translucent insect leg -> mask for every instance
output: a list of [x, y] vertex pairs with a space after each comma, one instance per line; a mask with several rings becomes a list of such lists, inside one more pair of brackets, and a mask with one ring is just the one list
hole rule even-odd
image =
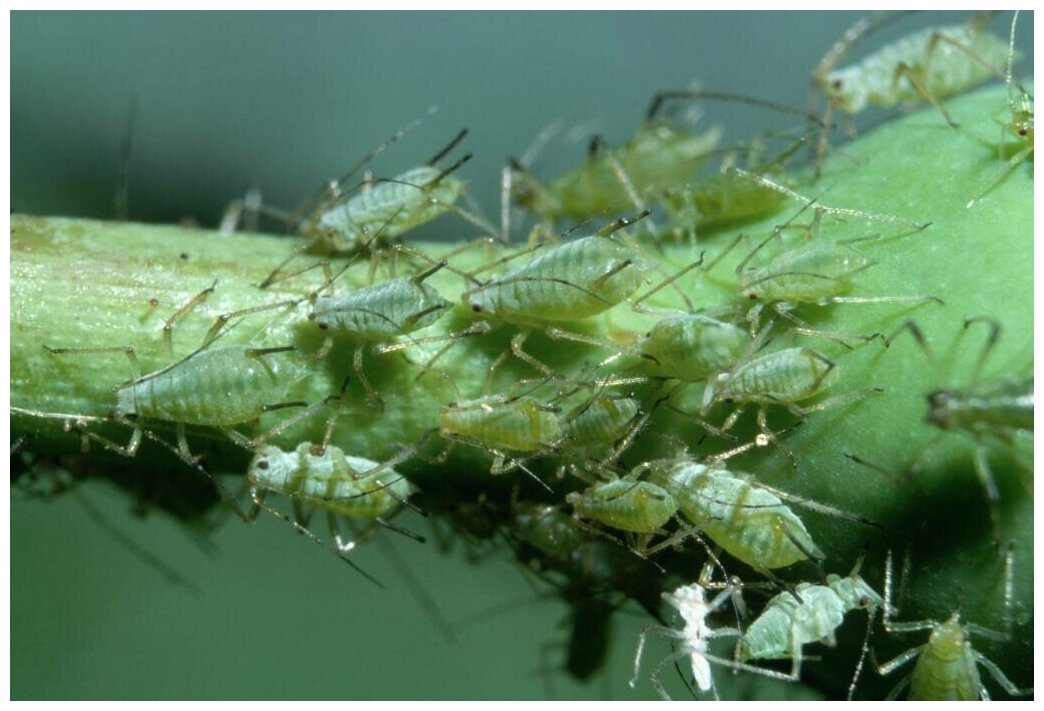
[[822, 120], [805, 111], [760, 98], [725, 92], [696, 90], [671, 90], [659, 92], [655, 95], [646, 112], [646, 119], [651, 120], [657, 115], [662, 105], [669, 100], [700, 100], [700, 99], [742, 103], [800, 117], [818, 126], [824, 125]]
[[[1007, 693], [1012, 696], [1021, 696], [1032, 695], [1034, 691], [1033, 687], [1022, 689], [1018, 688], [1001, 670], [997, 665], [980, 652], [973, 651], [973, 655], [978, 664], [984, 667], [994, 680], [998, 682]], [[984, 700], [989, 700], [989, 694], [984, 684], [980, 691]]]

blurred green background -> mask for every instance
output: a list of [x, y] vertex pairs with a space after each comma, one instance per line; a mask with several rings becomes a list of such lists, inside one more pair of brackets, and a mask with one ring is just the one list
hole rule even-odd
[[[387, 176], [427, 159], [463, 126], [472, 131], [462, 147], [476, 156], [461, 172], [488, 217], [497, 216], [499, 169], [507, 156], [520, 154], [553, 119], [581, 128], [543, 151], [533, 169], [545, 177], [580, 160], [594, 130], [615, 142], [627, 139], [656, 91], [692, 84], [805, 106], [811, 67], [859, 16], [851, 13], [205, 13], [21, 13], [11, 18], [11, 205], [14, 212], [112, 218], [120, 150], [132, 100], [137, 106], [130, 169], [130, 217], [147, 223], [189, 219], [214, 227], [227, 203], [255, 185], [268, 203], [288, 208], [435, 104], [441, 109], [375, 161], [374, 170]], [[526, 577], [503, 549], [478, 566], [466, 563], [461, 545], [448, 555], [390, 534], [358, 551], [357, 561], [387, 585], [381, 591], [273, 518], [264, 516], [250, 528], [232, 520], [211, 538], [217, 550], [205, 554], [176, 522], [161, 516], [132, 517], [130, 501], [102, 483], [79, 489], [107, 520], [190, 581], [195, 590], [174, 584], [103, 530], [72, 495], [41, 503], [11, 495], [11, 694], [17, 698], [656, 698], [645, 674], [636, 692], [627, 687], [637, 633], [650, 620], [636, 609], [615, 615], [608, 668], [588, 684], [578, 684], [561, 671], [568, 608]], [[795, 121], [755, 107], [710, 104], [700, 125], [723, 124], [731, 141]], [[386, 542], [400, 552], [411, 575], [436, 602], [454, 632], [448, 640], [387, 557]], [[867, 43], [867, 50], [918, 27], [965, 21], [961, 13], [925, 13], [888, 26]], [[1032, 14], [1020, 21], [1018, 38], [1025, 75], [1032, 65]], [[425, 236], [460, 237], [461, 224], [448, 216], [426, 230]], [[667, 645], [659, 642], [649, 650], [646, 666], [667, 653]], [[1005, 37], [1010, 17], [1001, 14], [990, 25]], [[430, 535], [427, 522], [412, 520], [409, 526]], [[862, 123], [882, 120], [882, 112], [870, 112]]]

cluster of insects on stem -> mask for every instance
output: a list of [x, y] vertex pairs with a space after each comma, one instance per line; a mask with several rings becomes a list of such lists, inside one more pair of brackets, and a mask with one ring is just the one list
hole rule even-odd
[[[845, 576], [824, 573], [837, 562], [809, 520], [824, 518], [884, 542], [883, 526], [842, 506], [772, 485], [739, 463], [745, 454], [776, 449], [800, 472], [803, 462], [788, 444], [791, 433], [825, 410], [858, 407], [889, 384], [845, 388], [845, 360], [860, 348], [886, 351], [901, 333], [908, 333], [932, 359], [927, 337], [907, 311], [935, 308], [943, 301], [930, 293], [876, 293], [868, 278], [895, 241], [932, 239], [931, 225], [915, 215], [895, 215], [831, 204], [829, 185], [809, 177], [821, 173], [836, 116], [916, 101], [930, 102], [954, 129], [958, 127], [941, 100], [994, 76], [1008, 85], [1006, 129], [1022, 142], [967, 204], [981, 202], [1032, 154], [1032, 98], [1013, 75], [1016, 12], [1007, 42], [987, 32], [982, 21], [915, 32], [848, 66], [839, 66], [849, 52], [892, 17], [858, 22], [822, 57], [811, 78], [827, 105], [823, 114], [723, 92], [679, 90], [657, 93], [635, 135], [616, 147], [595, 136], [581, 165], [546, 180], [521, 159], [503, 168], [500, 229], [469, 205], [463, 171], [471, 156], [449, 159], [468, 132], [463, 130], [421, 165], [383, 178], [361, 170], [411, 129], [401, 130], [287, 216], [249, 198], [231, 206], [224, 228], [258, 210], [280, 215], [300, 239], [256, 284], [259, 303], [218, 315], [194, 351], [175, 357], [175, 327], [199, 315], [220, 285], [203, 288], [163, 321], [160, 331], [169, 364], [144, 374], [135, 346], [43, 346], [57, 358], [126, 356], [132, 378], [115, 386], [110, 418], [131, 430], [123, 445], [76, 420], [68, 424], [84, 441], [133, 457], [145, 440], [155, 440], [216, 483], [231, 508], [247, 522], [267, 510], [344, 559], [381, 526], [422, 542], [424, 536], [392, 522], [421, 488], [400, 471], [419, 462], [481, 461], [491, 476], [521, 476], [500, 520], [516, 553], [573, 596], [595, 595], [606, 619], [619, 604], [601, 586], [620, 587], [617, 570], [636, 570], [662, 588], [663, 559], [682, 551], [706, 553], [699, 580], [663, 594], [684, 627], [650, 626], [638, 639], [633, 687], [648, 637], [659, 633], [680, 641], [680, 648], [655, 666], [650, 678], [660, 697], [669, 697], [660, 677], [672, 661], [688, 658], [697, 694], [717, 694], [711, 666], [796, 682], [815, 642], [831, 646], [849, 612], [866, 612], [866, 635], [846, 693], [854, 698], [878, 620], [889, 634], [931, 629], [929, 641], [878, 667], [885, 675], [917, 657], [909, 684], [912, 698], [986, 697], [980, 665], [1012, 696], [1024, 693], [967, 640], [986, 631], [952, 616], [948, 621], [898, 622], [892, 600], [892, 556], [886, 558], [883, 596], [860, 575], [862, 556]], [[1000, 497], [984, 447], [988, 441], [1010, 442], [1032, 430], [1032, 378], [985, 382], [976, 368], [971, 384], [928, 392], [929, 423], [974, 438], [974, 466], [992, 513]], [[673, 104], [734, 101], [801, 119], [795, 130], [722, 148], [720, 128], [692, 131], [664, 110]], [[213, 427], [251, 457], [245, 473], [246, 509], [212, 474], [190, 444], [189, 433]], [[348, 413], [401, 429], [400, 446], [383, 460], [348, 451], [343, 420]], [[416, 249], [402, 240], [411, 230], [446, 215], [480, 229], [481, 239], [443, 251]], [[893, 333], [839, 331], [821, 326], [824, 314], [870, 306], [904, 315], [904, 327]], [[260, 319], [282, 324], [283, 342], [230, 343]], [[536, 221], [527, 246], [507, 244], [515, 204]], [[721, 243], [720, 231], [767, 220], [775, 226]], [[990, 327], [980, 365], [1000, 335], [995, 321], [975, 316], [964, 324]], [[943, 679], [945, 650], [961, 651], [960, 679]], [[440, 400], [410, 419], [412, 389]], [[169, 444], [151, 429], [153, 422], [173, 423], [177, 442]], [[658, 607], [660, 588], [635, 590], [649, 610]], [[330, 540], [325, 543], [309, 525], [314, 514], [325, 517]], [[713, 639], [735, 641], [733, 653], [711, 652]], [[291, 514], [269, 505], [269, 494], [287, 498]], [[730, 626], [710, 625], [729, 608]], [[752, 614], [745, 598], [762, 597]], [[717, 172], [699, 170], [720, 159]], [[850, 452], [853, 461], [882, 469]]]

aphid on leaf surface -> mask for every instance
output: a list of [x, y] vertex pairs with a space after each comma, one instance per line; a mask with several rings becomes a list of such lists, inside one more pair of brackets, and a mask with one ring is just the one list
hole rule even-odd
[[[1015, 137], [1021, 145], [1005, 163], [1004, 167], [969, 200], [966, 207], [971, 208], [974, 204], [1002, 181], [1020, 164], [1034, 155], [1034, 118], [1033, 97], [1017, 82], [1013, 79], [1012, 69], [1015, 55], [1014, 45], [1016, 24], [1018, 19], [1019, 11], [1014, 11], [1010, 31], [1006, 78], [1008, 92], [1007, 109], [1009, 116], [1008, 121], [1001, 125], [1001, 136], [998, 142], [998, 153], [1002, 155], [1005, 145], [1005, 138], [1010, 135]], [[1015, 97], [1013, 90], [1018, 91], [1019, 97]]]
[[883, 599], [857, 574], [863, 559], [861, 557], [847, 578], [832, 574], [827, 576], [825, 585], [800, 583], [791, 591], [782, 592], [769, 600], [760, 616], [747, 627], [740, 641], [740, 658], [744, 661], [763, 659], [792, 659], [789, 679], [798, 680], [804, 655], [803, 645], [819, 642], [832, 647], [836, 645], [835, 632], [842, 624], [847, 613], [853, 610], [867, 610], [867, 627], [868, 633], [848, 691], [848, 699], [852, 698], [867, 650], [874, 616]]
[[645, 534], [658, 532], [670, 519], [678, 509], [678, 504], [664, 488], [653, 483], [624, 478], [595, 484], [581, 492], [572, 492], [566, 495], [566, 502], [572, 506], [577, 517], [590, 519], [619, 530]]
[[[1001, 633], [970, 623], [961, 623], [959, 611], [955, 611], [944, 623], [933, 620], [909, 621], [894, 621], [895, 609], [892, 604], [892, 554], [889, 550], [886, 567], [884, 613], [883, 625], [889, 633], [907, 633], [930, 629], [929, 638], [925, 644], [909, 649], [893, 659], [878, 667], [878, 673], [885, 675], [916, 658], [914, 670], [890, 691], [886, 700], [894, 700], [908, 685], [910, 689], [909, 700], [948, 700], [953, 701], [990, 700], [990, 694], [979, 673], [979, 666], [983, 667], [1006, 692], [1013, 697], [1031, 695], [1034, 689], [1019, 689], [1001, 670], [997, 665], [972, 647], [971, 637], [976, 636], [1001, 641], [1009, 641], [1010, 633]], [[1005, 609], [1010, 626], [1010, 610], [1012, 594], [1012, 554], [1009, 549], [1005, 562]]]
[[[739, 560], [758, 570], [768, 570], [785, 567], [809, 558], [822, 559], [823, 555], [813, 541], [800, 518], [784, 503], [776, 490], [759, 484], [751, 475], [727, 470], [720, 462], [709, 466], [695, 461], [668, 461], [651, 463], [650, 480], [662, 486], [671, 494], [685, 518], [715, 543]], [[787, 498], [832, 512], [831, 508], [809, 502], [799, 497]]]
[[817, 175], [826, 149], [826, 134], [835, 108], [847, 116], [859, 113], [871, 105], [889, 108], [901, 103], [928, 101], [938, 110], [951, 127], [957, 126], [939, 100], [971, 88], [993, 77], [1004, 78], [1000, 69], [1008, 55], [1008, 44], [983, 28], [986, 15], [969, 24], [927, 28], [913, 32], [880, 48], [857, 63], [841, 68], [835, 68], [850, 48], [871, 32], [902, 14], [890, 14], [878, 19], [864, 18], [847, 30], [841, 39], [823, 56], [812, 75], [813, 85], [826, 96], [827, 105], [817, 157]]

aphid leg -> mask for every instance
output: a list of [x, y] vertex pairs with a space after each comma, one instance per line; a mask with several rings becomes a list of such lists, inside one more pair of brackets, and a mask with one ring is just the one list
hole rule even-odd
[[[674, 287], [676, 281], [689, 272], [699, 267], [703, 264], [705, 252], [701, 251], [698, 259], [684, 267], [658, 284], [654, 288], [631, 301], [631, 309], [640, 313], [656, 313], [648, 309], [643, 309], [639, 305], [654, 294], [668, 286]], [[689, 313], [694, 313], [696, 309], [683, 288], [680, 293]]]
[[383, 400], [374, 388], [365, 374], [363, 368], [363, 358], [366, 344], [358, 344], [353, 353], [353, 368], [367, 393], [367, 403], [369, 407], [374, 408], [383, 413], [384, 405]]
[[[648, 213], [647, 205], [638, 192], [633, 182], [627, 174], [625, 169], [601, 135], [596, 134], [591, 139], [588, 151], [589, 158], [593, 158], [601, 152], [617, 180], [623, 188], [635, 208], [640, 212]], [[654, 222], [650, 216], [648, 223], [649, 230], [654, 234], [658, 232]]]
[[999, 322], [991, 317], [983, 316], [976, 316], [964, 318], [964, 329], [967, 330], [970, 325], [977, 323], [986, 323], [990, 328], [989, 334], [983, 345], [983, 349], [978, 358], [971, 379], [973, 383], [980, 378], [982, 368], [989, 354], [1000, 338], [1001, 332], [1001, 326]]

